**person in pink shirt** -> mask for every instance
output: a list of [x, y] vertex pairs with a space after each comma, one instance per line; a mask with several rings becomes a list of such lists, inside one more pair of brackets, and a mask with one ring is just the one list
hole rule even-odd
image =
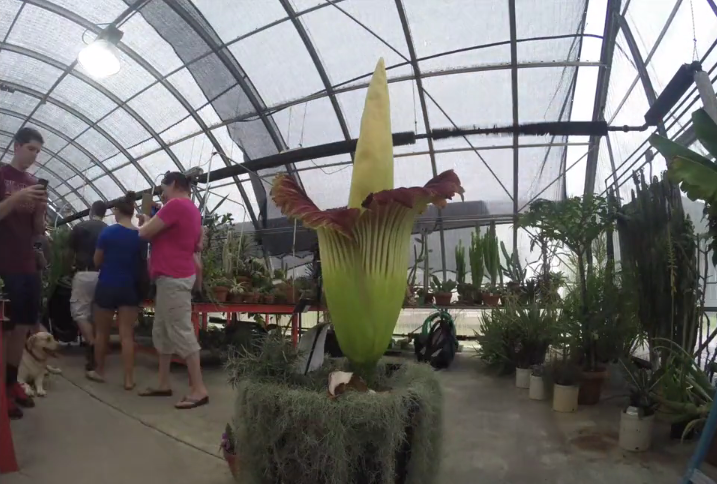
[[201, 251], [201, 214], [190, 198], [191, 181], [181, 172], [169, 172], [161, 182], [162, 194], [165, 204], [151, 219], [145, 215], [140, 215], [139, 236], [151, 242], [151, 252], [149, 261], [150, 277], [156, 282], [155, 315], [152, 336], [154, 345], [159, 354], [159, 386], [141, 391], [139, 396], [172, 396], [169, 377], [172, 354], [177, 354], [185, 360], [190, 375], [190, 392], [174, 406], [178, 409], [191, 409], [209, 403], [208, 393], [203, 381], [200, 365], [200, 349], [191, 319], [191, 292], [197, 276], [195, 254]]

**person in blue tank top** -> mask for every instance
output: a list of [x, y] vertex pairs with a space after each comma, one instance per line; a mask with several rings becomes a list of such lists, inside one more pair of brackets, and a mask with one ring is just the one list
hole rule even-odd
[[134, 192], [128, 192], [126, 196], [116, 202], [112, 210], [117, 223], [106, 228], [99, 235], [94, 256], [94, 265], [99, 268], [99, 273], [94, 302], [95, 342], [95, 354], [96, 368], [86, 374], [88, 379], [99, 382], [104, 382], [105, 361], [111, 327], [116, 313], [121, 341], [124, 374], [124, 389], [129, 390], [134, 388], [133, 370], [134, 362], [134, 339], [133, 332], [141, 301], [140, 282], [142, 271], [146, 271], [147, 243], [140, 238], [138, 228], [132, 224], [136, 197]]

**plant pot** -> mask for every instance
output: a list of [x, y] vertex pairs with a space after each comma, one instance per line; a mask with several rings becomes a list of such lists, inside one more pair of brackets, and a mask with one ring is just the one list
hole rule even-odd
[[497, 294], [485, 293], [486, 292], [482, 293], [482, 298], [483, 302], [486, 306], [493, 307], [498, 307], [499, 305], [500, 299], [500, 295]]
[[480, 305], [479, 306], [483, 304], [483, 296], [482, 292], [478, 291], [476, 291], [473, 295], [473, 301], [476, 305]]
[[224, 449], [222, 449], [224, 458], [227, 463], [231, 473], [234, 478], [234, 480], [238, 480], [239, 472], [239, 465], [237, 455], [228, 452]]
[[567, 386], [555, 384], [553, 391], [553, 410], [557, 412], [570, 413], [577, 411], [578, 407], [578, 395], [581, 387], [576, 386]]
[[437, 307], [438, 306], [447, 306], [451, 305], [452, 293], [448, 292], [446, 293], [440, 292], [435, 294], [435, 299]]
[[547, 394], [543, 377], [539, 376], [531, 375], [529, 383], [529, 398], [533, 400], [544, 400], [547, 398]]
[[229, 292], [229, 288], [224, 286], [216, 286], [212, 288], [213, 298], [218, 302], [226, 302]]
[[654, 414], [643, 418], [638, 413], [638, 409], [634, 407], [627, 407], [629, 408], [621, 413], [619, 436], [619, 446], [623, 449], [628, 451], [639, 452], [648, 450], [650, 446], [652, 437], [652, 431], [654, 420]]
[[235, 304], [239, 304], [244, 302], [245, 298], [245, 294], [232, 294], [230, 293], [227, 300], [231, 303]]
[[530, 378], [532, 370], [529, 368], [516, 368], [515, 380], [515, 384], [517, 388], [526, 389], [530, 388]]
[[430, 293], [427, 293], [423, 295], [422, 300], [424, 305], [432, 305], [434, 302], [434, 294]]
[[266, 294], [263, 296], [263, 300], [265, 304], [274, 304], [275, 300], [275, 296], [272, 294]]
[[247, 294], [246, 295], [246, 303], [249, 304], [256, 304], [260, 302], [261, 298], [261, 294], [259, 293], [249, 293]]
[[607, 377], [607, 369], [601, 369], [596, 371], [582, 371], [582, 380], [579, 388], [580, 388], [578, 403], [582, 405], [596, 405], [600, 400], [603, 384]]

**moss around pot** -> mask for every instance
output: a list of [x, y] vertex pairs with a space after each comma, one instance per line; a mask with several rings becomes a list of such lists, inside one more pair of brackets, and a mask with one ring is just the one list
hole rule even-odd
[[241, 457], [239, 482], [250, 484], [274, 484], [278, 482], [297, 484], [393, 483], [426, 484], [436, 482], [439, 467], [437, 457], [441, 455], [440, 449], [442, 400], [440, 387], [435, 374], [429, 366], [409, 363], [389, 375], [386, 366], [380, 364], [373, 387], [391, 389], [374, 393], [348, 392], [333, 400], [328, 397], [326, 387], [327, 372], [321, 370], [306, 377], [273, 382], [244, 377], [237, 382], [238, 395], [236, 406], [236, 441]]

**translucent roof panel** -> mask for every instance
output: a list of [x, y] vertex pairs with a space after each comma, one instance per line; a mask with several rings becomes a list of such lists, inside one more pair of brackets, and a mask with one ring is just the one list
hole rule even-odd
[[[97, 197], [116, 198], [125, 190], [149, 188], [165, 171], [198, 167], [206, 171], [284, 152], [358, 137], [367, 84], [379, 56], [386, 60], [393, 132], [413, 131], [419, 136], [415, 144], [394, 148], [396, 185], [424, 184], [436, 172], [454, 168], [463, 181], [467, 203], [483, 202], [491, 216], [509, 216], [536, 197], [558, 199], [583, 187], [567, 186], [566, 166], [573, 163], [583, 171], [576, 184], [586, 178], [585, 166], [596, 171], [596, 191], [629, 179], [632, 170], [646, 164], [647, 137], [653, 132], [613, 133], [596, 145], [583, 137], [467, 136], [430, 141], [426, 131], [439, 128], [508, 126], [517, 123], [593, 119], [597, 79], [608, 74], [604, 117], [611, 124], [641, 124], [644, 113], [681, 64], [697, 59], [715, 77], [717, 17], [707, 1], [621, 1], [622, 12], [607, 17], [608, 0], [525, 0], [511, 2], [488, 0], [401, 0], [185, 0], [137, 2], [129, 0], [0, 0], [0, 161], [11, 160], [12, 134], [24, 125], [36, 126], [46, 137], [45, 149], [35, 169], [49, 180], [53, 200], [77, 210]], [[352, 173], [351, 153], [261, 169], [259, 175], [212, 181], [207, 208], [234, 214], [237, 221], [258, 220], [257, 226], [281, 215], [268, 196], [273, 175], [289, 170], [323, 209], [345, 204]], [[78, 53], [111, 23], [124, 33], [117, 46], [121, 69], [116, 75], [95, 80], [76, 62]], [[692, 90], [665, 120], [664, 131], [692, 145], [689, 114], [700, 105]], [[618, 22], [617, 39], [601, 39], [606, 21]], [[447, 250], [465, 235], [460, 228], [446, 238]], [[601, 47], [614, 45], [614, 55], [601, 64]], [[657, 158], [648, 167], [656, 173], [665, 167]]]

